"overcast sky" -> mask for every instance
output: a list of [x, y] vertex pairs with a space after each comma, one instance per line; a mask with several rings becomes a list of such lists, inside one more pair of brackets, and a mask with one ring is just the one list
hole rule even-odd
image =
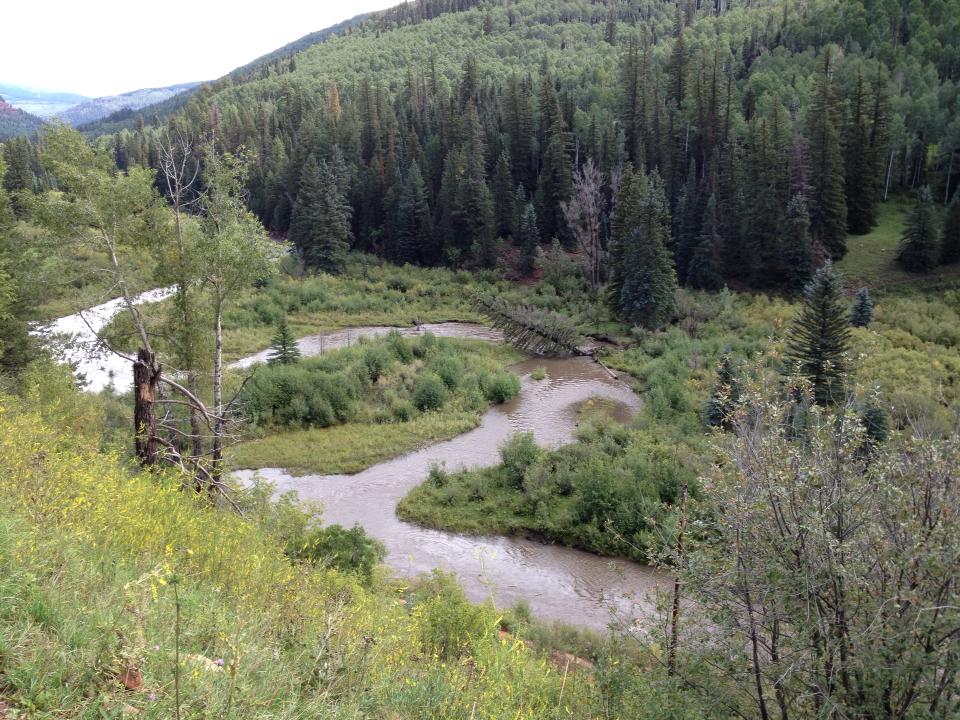
[[303, 36], [362, 13], [396, 5], [401, 0], [185, 0], [19, 0], [4, 4], [0, 34], [0, 81], [44, 90], [72, 92], [92, 97], [116, 94], [141, 88], [166, 86], [183, 82], [211, 80]]

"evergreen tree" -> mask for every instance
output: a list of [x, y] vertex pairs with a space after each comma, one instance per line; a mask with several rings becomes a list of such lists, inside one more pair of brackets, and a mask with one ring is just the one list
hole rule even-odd
[[686, 276], [687, 282], [691, 287], [707, 290], [719, 290], [724, 284], [721, 269], [720, 253], [722, 245], [722, 239], [719, 233], [716, 211], [716, 195], [711, 195], [709, 199], [703, 216], [702, 227], [695, 250], [690, 260]]
[[833, 259], [840, 259], [846, 254], [847, 211], [844, 187], [844, 170], [838, 126], [840, 114], [839, 103], [833, 77], [835, 49], [831, 46], [824, 51], [821, 70], [819, 74], [813, 103], [810, 110], [810, 146], [812, 199], [811, 208], [811, 234], [830, 254]]
[[872, 322], [874, 318], [874, 302], [871, 297], [867, 288], [863, 287], [857, 293], [856, 298], [850, 316], [850, 324], [854, 327], [868, 327]]
[[520, 216], [515, 241], [520, 251], [520, 269], [526, 275], [530, 275], [535, 269], [537, 254], [540, 244], [540, 234], [537, 224], [537, 218], [535, 208], [531, 203], [527, 203]]
[[429, 243], [430, 210], [428, 204], [426, 188], [418, 165], [414, 163], [408, 171], [407, 176], [402, 186], [397, 204], [393, 238], [387, 254], [390, 259], [398, 264], [419, 262], [424, 255]]
[[537, 193], [538, 205], [543, 241], [549, 241], [555, 238], [569, 244], [570, 237], [563, 219], [562, 204], [569, 199], [572, 185], [571, 172], [571, 160], [569, 154], [570, 139], [562, 118], [558, 116], [557, 120], [550, 126]]
[[514, 188], [510, 168], [510, 162], [508, 154], [504, 151], [498, 159], [494, 172], [492, 184], [492, 193], [496, 216], [496, 234], [505, 238], [512, 235], [516, 212]]
[[295, 338], [289, 328], [285, 315], [277, 323], [276, 331], [273, 337], [270, 348], [271, 351], [268, 357], [268, 364], [290, 365], [295, 363], [300, 359], [301, 354]]
[[322, 160], [318, 163], [311, 155], [304, 164], [298, 195], [291, 215], [290, 240], [300, 251], [307, 266], [336, 274], [341, 271], [352, 237], [350, 226], [351, 208], [338, 187], [337, 179], [328, 163]]
[[930, 191], [926, 185], [918, 191], [915, 205], [908, 214], [906, 227], [903, 233], [897, 257], [898, 262], [909, 272], [925, 273], [929, 272], [936, 266], [940, 253]]
[[619, 315], [632, 324], [653, 330], [663, 327], [676, 311], [677, 280], [672, 255], [666, 246], [670, 236], [670, 216], [662, 181], [655, 170], [650, 176], [636, 175], [638, 204], [636, 222], [628, 232], [620, 248], [619, 291], [616, 304]]
[[957, 192], [948, 207], [945, 218], [942, 236], [940, 259], [940, 264], [953, 264], [960, 260], [960, 192]]
[[844, 144], [845, 150], [845, 191], [848, 229], [850, 233], [860, 235], [868, 233], [876, 223], [875, 205], [878, 200], [875, 178], [878, 166], [873, 156], [876, 151], [871, 142], [871, 129], [869, 99], [863, 75], [862, 68], [858, 68], [855, 83], [850, 99], [850, 115]]
[[850, 346], [850, 332], [847, 307], [843, 297], [840, 279], [828, 261], [824, 266], [817, 271], [805, 290], [802, 308], [787, 333], [787, 350], [788, 372], [796, 372], [811, 383], [815, 401], [822, 406], [842, 400], [846, 366], [846, 355]]
[[810, 222], [805, 196], [798, 192], [790, 201], [787, 207], [786, 222], [782, 244], [782, 255], [781, 259], [786, 283], [786, 290], [790, 293], [801, 293], [811, 279], [814, 269], [814, 255], [809, 232]]
[[721, 427], [726, 430], [731, 429], [731, 416], [740, 401], [741, 389], [740, 384], [730, 351], [728, 350], [723, 355], [717, 369], [714, 387], [703, 409], [702, 415], [703, 421], [708, 427]]

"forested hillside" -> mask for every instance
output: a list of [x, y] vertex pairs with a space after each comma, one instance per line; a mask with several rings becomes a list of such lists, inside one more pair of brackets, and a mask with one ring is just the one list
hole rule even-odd
[[[213, 135], [223, 150], [245, 147], [257, 158], [249, 204], [270, 230], [287, 234], [306, 251], [308, 243], [295, 219], [324, 192], [342, 196], [343, 226], [331, 248], [308, 251], [323, 256], [348, 245], [402, 261], [485, 267], [510, 256], [518, 272], [531, 265], [536, 245], [523, 237], [522, 217], [544, 245], [556, 239], [572, 250], [581, 242], [598, 244], [599, 278], [615, 277], [620, 255], [612, 210], [633, 173], [650, 173], [652, 197], [669, 211], [669, 244], [680, 282], [707, 289], [729, 283], [796, 291], [803, 286], [816, 262], [846, 253], [846, 232], [867, 233], [875, 224], [880, 199], [930, 184], [934, 201], [944, 202], [960, 182], [954, 156], [960, 137], [956, 76], [960, 58], [956, 34], [959, 12], [947, 3], [905, 10], [869, 1], [705, 7], [665, 4], [559, 2], [473, 3], [449, 13], [443, 3], [421, 2], [371, 17], [347, 33], [235, 83], [229, 80], [195, 98], [170, 122], [193, 137]], [[151, 162], [159, 127], [105, 137], [122, 166]], [[584, 237], [563, 221], [564, 203], [575, 200], [567, 212], [583, 212], [584, 194], [597, 196], [597, 232]], [[589, 159], [597, 172], [581, 172]]]
[[2, 140], [21, 135], [29, 135], [42, 126], [43, 122], [40, 118], [36, 117], [13, 106], [0, 97], [0, 140]]
[[960, 715], [960, 154], [960, 1], [827, 0], [713, 3], [618, 0], [418, 0], [313, 33], [220, 79], [140, 112], [123, 111], [78, 130], [58, 123], [0, 144], [0, 492], [0, 703], [0, 717], [563, 718], [675, 720], [721, 718], [952, 720]]

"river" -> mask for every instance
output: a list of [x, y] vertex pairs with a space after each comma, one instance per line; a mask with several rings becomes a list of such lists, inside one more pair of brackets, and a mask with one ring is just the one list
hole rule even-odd
[[[512, 368], [522, 379], [521, 391], [511, 402], [489, 408], [478, 427], [451, 440], [434, 444], [371, 467], [354, 475], [294, 476], [279, 467], [256, 470], [281, 491], [296, 490], [302, 499], [323, 501], [325, 524], [360, 525], [388, 547], [387, 563], [401, 576], [412, 576], [438, 568], [456, 573], [470, 599], [480, 602], [492, 597], [499, 608], [525, 599], [536, 616], [601, 629], [613, 621], [624, 623], [651, 612], [650, 593], [669, 587], [670, 577], [638, 563], [608, 558], [531, 539], [495, 536], [474, 536], [428, 529], [398, 520], [394, 512], [397, 502], [412, 488], [424, 480], [433, 464], [442, 462], [448, 470], [488, 466], [499, 462], [498, 448], [513, 432], [532, 431], [540, 444], [554, 447], [573, 441], [580, 405], [595, 397], [606, 400], [619, 421], [627, 422], [639, 409], [639, 399], [626, 383], [614, 377], [589, 358], [531, 359]], [[59, 357], [74, 364], [90, 391], [125, 385], [131, 373], [129, 362], [101, 347], [95, 335], [124, 307], [119, 299], [58, 320], [37, 331], [45, 336], [71, 339], [69, 344], [60, 343]], [[392, 327], [356, 327], [303, 338], [297, 343], [305, 356], [355, 343], [359, 338], [385, 335]], [[398, 330], [408, 336], [428, 331], [440, 336], [501, 342], [501, 332], [471, 323], [439, 323]], [[137, 297], [137, 303], [157, 302], [173, 293], [171, 289], [157, 289]], [[266, 360], [268, 350], [234, 363], [233, 368], [245, 368]], [[546, 368], [546, 378], [535, 381], [530, 374], [536, 366]], [[249, 479], [254, 471], [237, 471], [239, 479]]]
[[[351, 526], [356, 523], [386, 544], [390, 566], [400, 575], [415, 575], [438, 567], [456, 573], [470, 599], [481, 602], [491, 596], [500, 608], [525, 598], [537, 617], [560, 620], [576, 625], [603, 628], [613, 620], [621, 623], [651, 612], [650, 592], [670, 586], [669, 576], [635, 562], [606, 558], [569, 548], [522, 538], [468, 535], [427, 529], [397, 519], [394, 510], [398, 501], [425, 478], [434, 463], [443, 463], [448, 470], [488, 466], [499, 462], [499, 447], [513, 432], [532, 431], [540, 444], [554, 447], [573, 441], [580, 404], [597, 397], [611, 402], [616, 418], [626, 423], [639, 408], [639, 399], [626, 383], [615, 378], [588, 357], [556, 359], [530, 359], [511, 368], [522, 378], [521, 393], [510, 402], [488, 409], [478, 427], [462, 435], [376, 465], [354, 475], [293, 475], [280, 468], [259, 469], [259, 474], [276, 485], [279, 491], [295, 490], [302, 499], [323, 501], [325, 523]], [[298, 346], [306, 356], [354, 342], [360, 337], [385, 334], [391, 328], [367, 327], [333, 332], [301, 339]], [[502, 341], [500, 333], [484, 326], [461, 323], [426, 324], [421, 329], [441, 336]], [[244, 367], [267, 358], [264, 352], [237, 363]], [[535, 367], [546, 368], [546, 378], [538, 381], [530, 376]], [[240, 479], [249, 479], [255, 471], [235, 472]], [[401, 329], [403, 335], [417, 334], [418, 329]]]

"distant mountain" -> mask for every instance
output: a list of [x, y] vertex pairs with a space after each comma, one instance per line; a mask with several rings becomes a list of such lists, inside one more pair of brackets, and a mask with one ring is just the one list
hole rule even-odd
[[101, 97], [83, 102], [57, 113], [56, 117], [73, 126], [78, 126], [98, 121], [120, 111], [125, 110], [135, 111], [148, 106], [166, 101], [174, 96], [197, 87], [201, 83], [191, 82], [160, 88], [141, 89], [118, 95]]
[[0, 83], [0, 96], [4, 97], [9, 104], [32, 115], [45, 119], [50, 118], [71, 107], [89, 100], [86, 96], [76, 94], [59, 92], [48, 92], [15, 85]]
[[0, 97], [0, 141], [21, 135], [30, 135], [45, 122], [42, 119], [13, 106]]
[[[346, 33], [362, 24], [372, 14], [361, 14], [330, 27], [311, 33], [256, 59], [249, 63], [234, 70], [223, 78], [205, 86], [208, 92], [215, 92], [233, 83], [245, 82], [270, 71], [280, 63], [309, 48], [324, 42], [332, 37]], [[196, 83], [186, 91], [138, 108], [125, 108], [114, 111], [95, 120], [89, 120], [79, 123], [81, 131], [91, 136], [110, 134], [133, 127], [139, 118], [148, 124], [167, 117], [180, 110], [199, 89]]]

